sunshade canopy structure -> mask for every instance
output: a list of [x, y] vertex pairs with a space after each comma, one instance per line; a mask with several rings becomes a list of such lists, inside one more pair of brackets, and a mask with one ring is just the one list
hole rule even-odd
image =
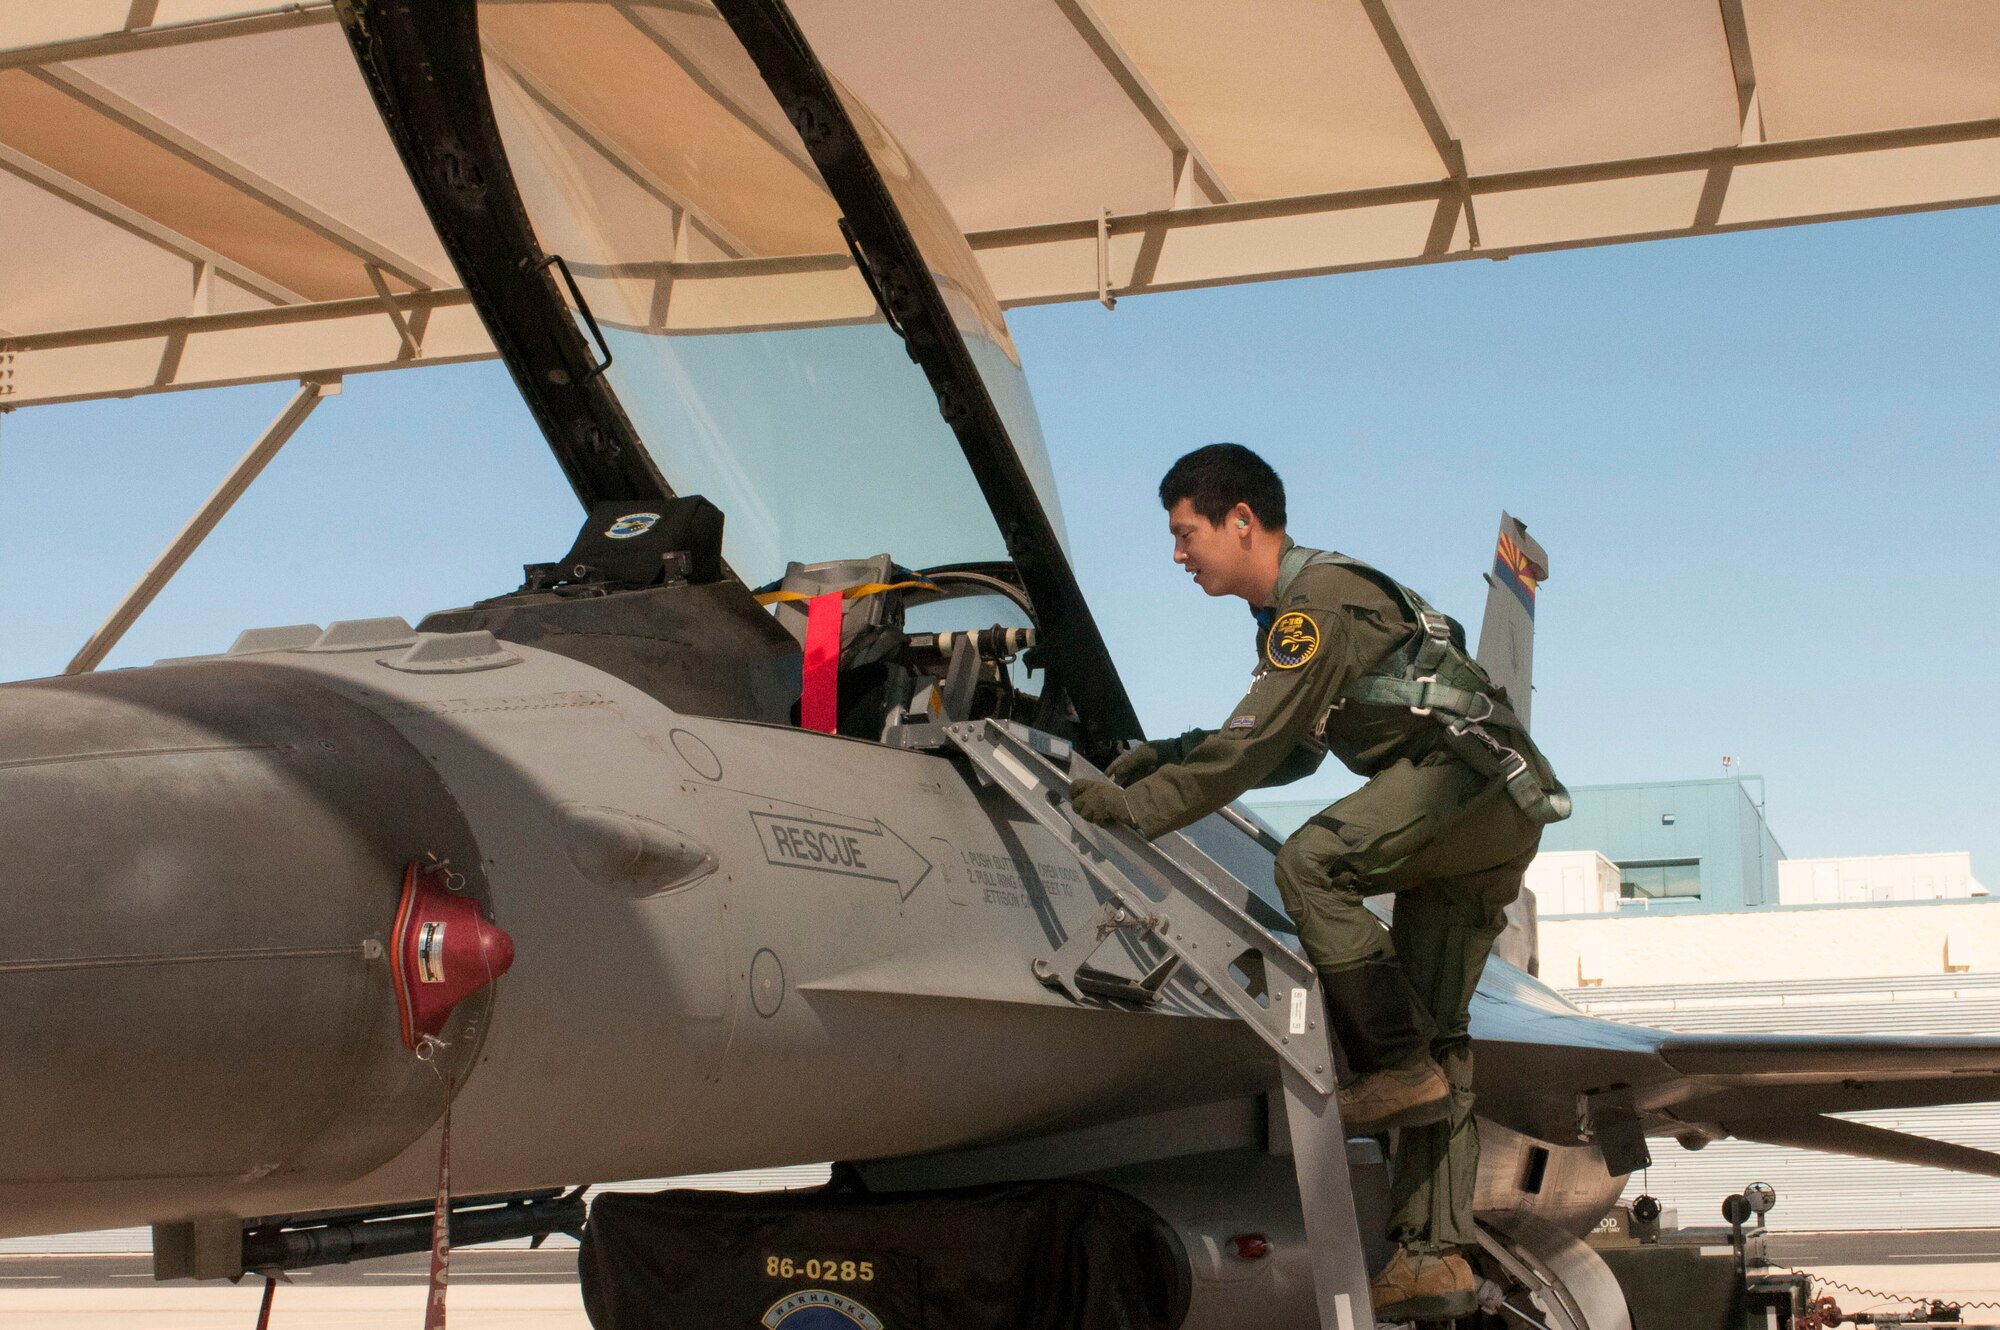
[[[2000, 7], [1983, 0], [1513, 0], [1470, 6], [1447, 0], [991, 0], [972, 6], [888, 0], [794, 0], [794, 11], [827, 67], [921, 166], [1006, 307], [1284, 277], [2000, 201]], [[328, 2], [244, 8], [246, 0], [0, 0], [0, 406], [449, 362], [493, 352], [396, 158]], [[621, 197], [614, 282], [651, 284], [662, 327], [687, 331], [870, 318], [821, 242], [836, 208], [723, 24], [700, 0], [499, 0], [481, 6], [489, 79], [502, 116], [574, 142], [602, 198]]]

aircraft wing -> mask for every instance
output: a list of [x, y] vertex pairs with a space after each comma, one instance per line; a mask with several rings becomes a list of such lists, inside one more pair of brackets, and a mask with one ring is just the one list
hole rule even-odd
[[[880, 0], [794, 0], [800, 23], [825, 64], [922, 165], [1006, 306], [1130, 294], [1986, 203], [2000, 198], [2000, 8], [1739, 0], [1647, 0], [1613, 8], [1578, 0], [1474, 8], [1438, 0], [1024, 0], [1004, 5], [909, 5]], [[328, 3], [175, 0], [172, 4], [0, 5], [0, 404], [31, 403], [440, 363], [491, 355], [491, 346], [386, 137]], [[666, 326], [769, 316], [775, 300], [792, 323], [867, 317], [817, 279], [839, 255], [799, 255], [775, 218], [825, 213], [831, 205], [767, 108], [731, 96], [729, 38], [699, 0], [498, 1], [481, 6], [489, 79], [524, 112], [589, 145], [604, 189], [625, 194], [633, 261], [683, 281]], [[720, 155], [696, 162], [656, 128], [667, 113]]]
[[1587, 1016], [1503, 962], [1492, 962], [1474, 1010], [1481, 1113], [1506, 1125], [1551, 1142], [1578, 1142], [1591, 1135], [1615, 1138], [1619, 1130], [1698, 1144], [1729, 1137], [2000, 1176], [2000, 1156], [1828, 1116], [1866, 1111], [2000, 1101], [2000, 1038], [1706, 1034], [1673, 1033]]

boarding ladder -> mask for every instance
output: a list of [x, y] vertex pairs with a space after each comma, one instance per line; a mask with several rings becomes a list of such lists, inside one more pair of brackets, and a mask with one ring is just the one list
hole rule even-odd
[[[1107, 896], [1094, 926], [1077, 931], [1050, 955], [1033, 961], [1035, 977], [1081, 1001], [1085, 996], [1139, 1002], [1154, 1001], [1173, 974], [1183, 969], [1268, 1044], [1278, 1060], [1322, 1330], [1355, 1330], [1373, 1325], [1368, 1275], [1336, 1092], [1337, 1078], [1317, 973], [1304, 957], [1252, 917], [1250, 890], [1177, 832], [1149, 842], [1127, 828], [1103, 828], [1080, 819], [1066, 800], [1070, 781], [1102, 774], [1061, 740], [1009, 723], [985, 720], [946, 725], [947, 739], [1038, 824], [1076, 852], [1083, 866]], [[1137, 980], [1095, 969], [1088, 962], [1117, 933], [1151, 940], [1164, 953], [1156, 967]]]

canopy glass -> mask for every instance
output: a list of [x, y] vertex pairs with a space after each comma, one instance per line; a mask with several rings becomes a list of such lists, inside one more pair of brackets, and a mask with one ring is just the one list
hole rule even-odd
[[[513, 171], [544, 251], [563, 255], [601, 328], [612, 360], [605, 374], [657, 465], [678, 493], [705, 495], [726, 513], [725, 557], [752, 586], [779, 577], [787, 564], [888, 552], [908, 567], [1007, 559], [1000, 530], [933, 395], [851, 259], [834, 202], [794, 131], [720, 16], [693, 6], [642, 9], [518, 1], [483, 5], [480, 18], [489, 83]], [[1000, 308], [948, 211], [875, 119], [849, 97], [848, 104], [940, 286], [1052, 522], [1062, 529], [1041, 432]]]

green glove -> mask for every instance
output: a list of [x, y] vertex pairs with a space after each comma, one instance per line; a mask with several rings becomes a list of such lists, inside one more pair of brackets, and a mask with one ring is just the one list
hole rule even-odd
[[1079, 817], [1095, 825], [1137, 827], [1127, 797], [1122, 789], [1108, 781], [1098, 780], [1078, 780], [1071, 783], [1069, 794], [1074, 809]]
[[1161, 765], [1183, 762], [1190, 751], [1208, 737], [1208, 731], [1193, 729], [1173, 739], [1159, 740], [1144, 740], [1112, 760], [1105, 770], [1105, 775], [1120, 786], [1128, 786], [1151, 773]]
[[1142, 740], [1133, 747], [1120, 754], [1109, 763], [1104, 773], [1107, 778], [1121, 787], [1129, 785], [1154, 771], [1163, 762], [1175, 760], [1164, 751], [1169, 743]]

